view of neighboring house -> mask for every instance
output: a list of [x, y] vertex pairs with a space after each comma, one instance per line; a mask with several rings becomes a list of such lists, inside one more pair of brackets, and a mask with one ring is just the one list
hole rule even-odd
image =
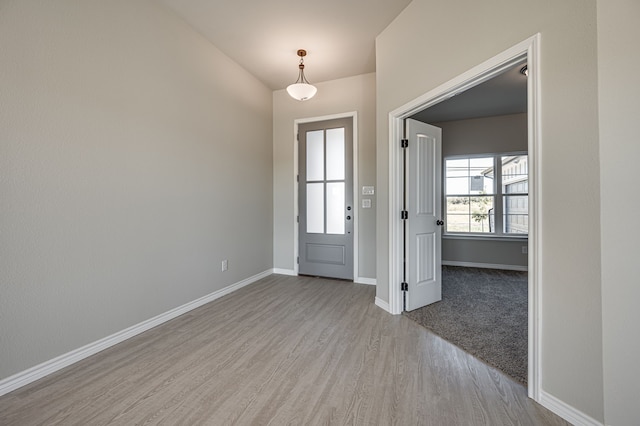
[[528, 234], [528, 228], [528, 155], [520, 155], [518, 156], [508, 156], [502, 157], [502, 183], [503, 205], [503, 217], [504, 233], [509, 234]]

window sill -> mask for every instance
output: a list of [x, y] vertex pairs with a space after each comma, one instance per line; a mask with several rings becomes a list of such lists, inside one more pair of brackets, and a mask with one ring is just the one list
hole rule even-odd
[[470, 234], [466, 235], [456, 234], [443, 234], [442, 237], [443, 239], [458, 240], [473, 240], [496, 241], [503, 241], [524, 242], [528, 242], [528, 236], [518, 236], [496, 235], [489, 236], [491, 235]]

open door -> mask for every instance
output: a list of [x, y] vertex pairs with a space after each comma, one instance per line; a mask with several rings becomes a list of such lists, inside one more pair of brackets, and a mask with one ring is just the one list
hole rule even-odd
[[442, 203], [441, 196], [441, 129], [412, 119], [406, 119], [406, 137], [408, 144], [404, 149], [405, 165], [405, 237], [405, 280], [407, 284], [405, 294], [405, 310], [410, 311], [441, 300], [442, 296], [441, 279], [441, 238], [443, 222], [441, 218]]

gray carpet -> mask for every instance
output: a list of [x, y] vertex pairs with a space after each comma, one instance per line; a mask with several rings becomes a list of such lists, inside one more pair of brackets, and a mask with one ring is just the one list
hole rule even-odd
[[475, 268], [442, 266], [442, 289], [443, 301], [406, 313], [408, 317], [492, 366], [502, 371], [520, 383], [527, 384], [527, 323], [528, 319], [527, 302], [528, 296], [526, 272], [510, 271]]

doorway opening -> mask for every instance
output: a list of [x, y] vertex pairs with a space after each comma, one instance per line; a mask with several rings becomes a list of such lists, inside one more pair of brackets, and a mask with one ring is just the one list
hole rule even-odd
[[539, 244], [540, 234], [538, 224], [539, 212], [538, 193], [540, 174], [539, 153], [540, 147], [539, 116], [539, 35], [536, 35], [503, 52], [444, 84], [389, 113], [390, 140], [389, 145], [390, 154], [389, 159], [390, 216], [389, 239], [391, 252], [389, 270], [389, 306], [391, 313], [398, 314], [403, 311], [403, 272], [404, 268], [403, 249], [403, 190], [402, 149], [399, 143], [403, 136], [404, 120], [413, 116], [417, 113], [489, 80], [524, 61], [528, 67], [527, 90], [527, 148], [529, 169], [528, 242], [526, 246], [528, 263], [527, 279], [528, 283], [528, 362], [527, 384], [529, 397], [540, 400], [540, 330], [541, 304], [539, 286]]

